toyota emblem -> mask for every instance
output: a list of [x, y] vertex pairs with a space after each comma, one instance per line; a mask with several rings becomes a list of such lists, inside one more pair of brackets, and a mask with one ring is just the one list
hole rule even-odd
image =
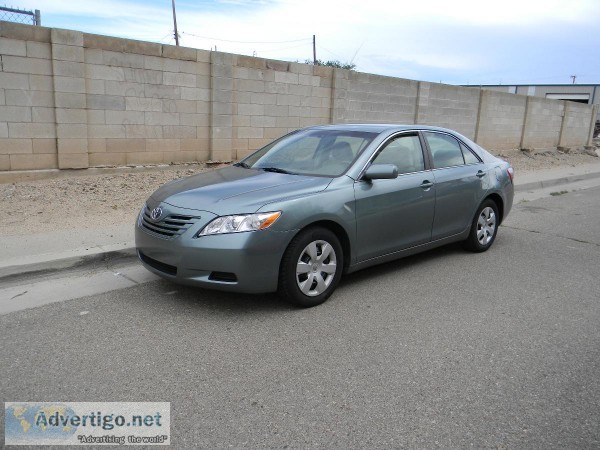
[[155, 221], [157, 221], [161, 216], [163, 212], [161, 207], [155, 207], [151, 212], [150, 217]]

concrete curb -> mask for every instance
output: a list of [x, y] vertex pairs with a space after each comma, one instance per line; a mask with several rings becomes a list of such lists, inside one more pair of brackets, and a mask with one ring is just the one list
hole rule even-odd
[[68, 269], [80, 269], [110, 262], [133, 262], [137, 260], [137, 256], [135, 247], [129, 247], [118, 250], [105, 251], [101, 250], [95, 253], [70, 257], [67, 258], [49, 259], [37, 262], [0, 267], [0, 283], [5, 283], [17, 281], [33, 277], [37, 277]]
[[542, 180], [520, 184], [516, 183], [515, 186], [515, 192], [519, 192], [528, 190], [533, 189], [541, 189], [561, 185], [573, 183], [586, 180], [600, 177], [600, 171], [598, 172], [593, 172], [550, 179]]

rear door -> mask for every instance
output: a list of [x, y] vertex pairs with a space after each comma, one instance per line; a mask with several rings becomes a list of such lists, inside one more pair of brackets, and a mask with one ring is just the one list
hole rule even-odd
[[432, 241], [460, 233], [470, 226], [475, 210], [485, 195], [488, 178], [485, 166], [474, 153], [454, 137], [447, 133], [430, 131], [422, 131], [432, 157], [433, 173], [436, 190], [435, 216], [433, 222]]
[[356, 213], [357, 221], [357, 255], [360, 262], [430, 241], [434, 214], [435, 192], [431, 171], [425, 169], [425, 160], [420, 138], [417, 133], [396, 135], [383, 144], [371, 164], [394, 164], [398, 167], [399, 175], [396, 179], [380, 180], [360, 180], [355, 183]]

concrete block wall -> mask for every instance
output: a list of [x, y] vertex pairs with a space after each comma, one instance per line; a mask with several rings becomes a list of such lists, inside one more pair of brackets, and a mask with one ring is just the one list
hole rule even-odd
[[584, 145], [581, 141], [581, 136], [589, 132], [590, 126], [590, 116], [588, 106], [575, 102], [565, 101], [564, 114], [559, 142], [559, 146], [566, 147], [575, 147]]
[[210, 56], [211, 86], [209, 112], [210, 110], [210, 127], [209, 134], [211, 139], [212, 157], [216, 160], [226, 161], [231, 159], [231, 152], [233, 140], [232, 128], [233, 126], [233, 86], [232, 67], [234, 55], [222, 53], [214, 52]]
[[37, 27], [23, 27], [2, 22], [0, 39], [0, 171], [13, 170], [58, 168], [57, 147], [57, 131], [55, 115], [55, 103], [50, 36], [50, 30]]
[[455, 129], [492, 150], [521, 147], [542, 148], [586, 145], [594, 123], [592, 107], [470, 88], [401, 79], [337, 69], [87, 34], [81, 32], [0, 22], [0, 171], [85, 167], [214, 160], [227, 161], [239, 158], [294, 129], [317, 124], [370, 122], [431, 124]]
[[210, 155], [211, 53], [206, 51], [184, 48], [172, 48], [156, 44], [84, 34], [83, 41], [85, 60], [85, 98], [87, 115], [89, 160], [90, 166], [163, 163], [207, 160]]
[[234, 59], [231, 70], [233, 81], [232, 93], [233, 97], [232, 154], [233, 158], [240, 158], [297, 128], [330, 123], [332, 78], [333, 69], [303, 64], [269, 60], [238, 55]]
[[481, 97], [477, 132], [475, 139], [481, 147], [499, 150], [503, 150], [519, 148], [521, 141], [526, 108], [527, 97], [520, 95], [516, 95], [507, 93], [488, 90], [481, 90]]
[[0, 74], [0, 170], [17, 170], [63, 168], [84, 168], [92, 166], [202, 161], [210, 158], [211, 98], [210, 52], [93, 35], [67, 30], [42, 28], [2, 22], [0, 29], [0, 57], [2, 62]]
[[[529, 96], [527, 97], [526, 116], [524, 123], [524, 128], [520, 148], [537, 149], [541, 150], [546, 149], [556, 148], [559, 143], [561, 129], [563, 121], [565, 102]], [[590, 113], [592, 109], [590, 106]]]
[[83, 34], [75, 31], [56, 29], [51, 29], [50, 42], [52, 57], [51, 71], [55, 101], [55, 116], [57, 143], [58, 168], [89, 168], [87, 106], [86, 95], [85, 64], [83, 42]]
[[356, 72], [349, 72], [347, 78], [347, 92], [344, 118], [346, 122], [379, 123], [415, 123], [416, 102], [418, 95], [419, 82], [410, 80]]
[[420, 83], [417, 105], [416, 123], [421, 124], [440, 126], [456, 130], [470, 139], [474, 139], [476, 130], [478, 113], [480, 90], [427, 82]]

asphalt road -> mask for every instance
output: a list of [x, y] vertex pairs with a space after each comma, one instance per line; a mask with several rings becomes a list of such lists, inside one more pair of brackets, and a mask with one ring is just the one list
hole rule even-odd
[[322, 306], [306, 310], [290, 308], [273, 296], [240, 296], [185, 288], [157, 280], [134, 287], [11, 313], [0, 317], [0, 391], [4, 401], [171, 401], [172, 444], [175, 448], [272, 447], [308, 448], [475, 447], [510, 448], [600, 448], [600, 187], [523, 203], [516, 205], [489, 253], [474, 255], [452, 246], [347, 276], [334, 296]]

